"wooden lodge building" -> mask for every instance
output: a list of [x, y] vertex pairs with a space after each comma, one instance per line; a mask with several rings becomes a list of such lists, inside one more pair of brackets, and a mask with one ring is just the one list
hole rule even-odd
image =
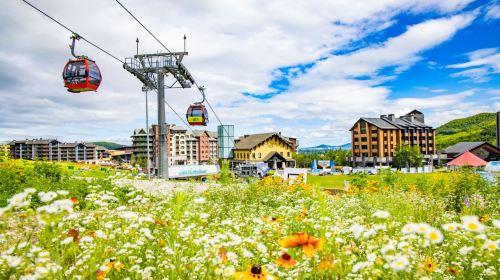
[[370, 118], [362, 117], [351, 127], [352, 155], [349, 159], [353, 166], [375, 166], [380, 164], [385, 165], [390, 165], [393, 161], [397, 146], [404, 145], [417, 146], [420, 152], [424, 155], [424, 159], [431, 163], [439, 158], [436, 151], [435, 135], [435, 131], [432, 127], [425, 124], [424, 114], [416, 109], [407, 114], [398, 118], [394, 114], [382, 115], [378, 118]]
[[282, 169], [285, 167], [295, 167], [295, 160], [291, 157], [297, 145], [297, 141], [295, 140], [291, 141], [279, 133], [265, 133], [249, 135], [245, 135], [236, 140], [234, 144], [232, 166], [233, 166], [243, 163], [253, 163], [266, 162], [271, 169]]

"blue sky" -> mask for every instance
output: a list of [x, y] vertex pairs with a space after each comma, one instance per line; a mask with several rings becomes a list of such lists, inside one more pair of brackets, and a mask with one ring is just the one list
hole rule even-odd
[[[391, 113], [401, 115], [416, 108], [425, 113], [427, 123], [437, 126], [447, 121], [481, 112], [500, 110], [500, 5], [498, 1], [447, 0], [311, 1], [264, 1], [252, 0], [230, 1], [167, 1], [153, 0], [144, 6], [141, 1], [127, 0], [125, 4], [172, 50], [181, 50], [185, 33], [189, 53], [184, 62], [199, 84], [207, 87], [207, 97], [224, 123], [234, 124], [237, 135], [274, 131], [299, 138], [301, 147], [322, 144], [344, 144], [350, 140], [349, 128], [360, 117], [372, 117]], [[144, 127], [144, 95], [139, 82], [122, 69], [121, 65], [85, 43], [77, 44], [77, 52], [86, 54], [97, 61], [103, 74], [103, 82], [97, 94], [70, 95], [62, 86], [60, 72], [69, 55], [68, 47], [70, 34], [33, 11], [20, 1], [10, 1], [0, 12], [0, 99], [0, 141], [38, 137], [54, 137], [62, 141], [101, 140], [129, 143], [133, 128]], [[112, 1], [89, 0], [84, 4], [93, 9], [93, 14], [74, 7], [81, 7], [81, 1], [73, 0], [64, 1], [48, 0], [33, 3], [118, 57], [124, 58], [135, 54], [135, 39], [140, 38], [140, 50], [147, 52], [162, 51], [162, 47]], [[201, 98], [194, 89], [167, 91], [167, 100], [181, 116], [189, 104]], [[150, 123], [156, 123], [155, 96], [150, 93]], [[167, 111], [167, 122], [182, 124], [173, 112]], [[176, 17], [158, 16], [157, 10], [170, 10]], [[208, 129], [216, 130], [217, 122], [212, 113]]]

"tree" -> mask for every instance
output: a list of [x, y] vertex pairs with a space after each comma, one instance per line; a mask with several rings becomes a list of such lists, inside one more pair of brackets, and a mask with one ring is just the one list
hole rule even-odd
[[402, 145], [401, 145], [396, 148], [394, 159], [394, 162], [395, 166], [399, 168], [408, 167], [418, 167], [422, 166], [423, 159], [423, 155], [419, 152], [418, 146]]
[[131, 158], [131, 162], [134, 166], [136, 164], [144, 168], [147, 168], [147, 161], [146, 157], [141, 156], [137, 156], [133, 155]]

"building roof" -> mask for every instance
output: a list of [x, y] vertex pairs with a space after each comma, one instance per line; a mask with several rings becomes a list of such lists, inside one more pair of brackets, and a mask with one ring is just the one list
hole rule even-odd
[[[381, 129], [402, 129], [425, 128], [431, 128], [431, 127], [417, 120], [410, 115], [413, 113], [422, 113], [414, 109], [413, 111], [404, 116], [397, 118], [392, 115], [386, 116], [384, 115], [378, 118], [372, 118], [362, 117], [357, 121], [363, 120]], [[354, 130], [354, 126], [350, 129], [350, 130]]]
[[15, 145], [16, 143], [25, 144], [47, 144], [55, 142], [59, 142], [58, 140], [54, 139], [45, 139], [39, 138], [41, 139], [34, 139], [18, 140], [14, 140], [10, 142], [11, 145]]
[[171, 125], [170, 126], [170, 130], [186, 131], [187, 131], [187, 129], [181, 126], [180, 126], [173, 124]]
[[443, 153], [448, 154], [461, 154], [467, 151], [469, 151], [485, 144], [490, 144], [484, 141], [479, 141], [477, 142], [460, 142], [447, 148], [443, 150]]
[[468, 151], [466, 151], [461, 155], [448, 163], [447, 165], [452, 166], [476, 166], [474, 167], [480, 166], [484, 166], [488, 163], [487, 162]]
[[363, 120], [376, 126], [383, 129], [397, 129], [398, 127], [383, 119], [377, 118], [361, 118], [361, 120]]
[[282, 161], [286, 161], [286, 160], [282, 155], [275, 151], [272, 151], [268, 153], [263, 159], [264, 163], [265, 162], [269, 160], [276, 155], [280, 158], [281, 158]]
[[195, 132], [191, 131], [186, 134], [191, 137], [199, 137], [202, 133], [207, 132], [210, 138], [218, 138], [218, 136], [217, 132], [205, 130], [195, 130], [193, 131]]
[[238, 150], [239, 149], [246, 150], [254, 148], [254, 147], [275, 135], [277, 136], [289, 145], [291, 145], [289, 141], [279, 134], [274, 132], [270, 132], [272, 133], [266, 133], [247, 135], [240, 137], [235, 143], [234, 149]]

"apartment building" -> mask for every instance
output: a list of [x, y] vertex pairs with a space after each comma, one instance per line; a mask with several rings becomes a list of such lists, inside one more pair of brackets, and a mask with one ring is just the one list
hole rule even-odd
[[196, 130], [193, 132], [188, 132], [187, 145], [187, 160], [188, 164], [206, 164], [209, 162], [217, 162], [218, 158], [218, 148], [217, 133], [210, 131], [202, 131]]
[[[170, 151], [169, 156], [169, 165], [205, 164], [212, 160], [213, 162], [217, 161], [217, 133], [209, 131], [200, 131], [196, 130], [192, 132], [183, 127], [175, 125], [169, 125], [167, 128], [167, 149]], [[146, 157], [146, 149], [147, 145], [145, 129], [135, 129], [133, 135], [131, 136], [133, 144], [135, 157]], [[158, 127], [154, 124], [150, 129], [150, 136], [149, 140], [150, 150], [150, 159], [154, 166], [158, 153]]]
[[9, 143], [11, 156], [16, 159], [27, 159], [29, 160], [40, 159], [52, 161], [72, 161], [76, 162], [80, 161], [95, 160], [97, 159], [96, 150], [96, 146], [91, 143], [76, 142], [72, 143], [63, 143], [55, 139], [43, 139], [15, 140]]
[[367, 166], [372, 165], [384, 164], [388, 165], [392, 163], [396, 149], [400, 145], [404, 145], [417, 146], [421, 152], [427, 160], [436, 158], [435, 131], [432, 127], [425, 124], [424, 114], [418, 110], [414, 110], [409, 113], [398, 118], [394, 114], [382, 115], [378, 118], [368, 118], [364, 117], [359, 119], [350, 130], [352, 143], [352, 156], [350, 159], [354, 166], [359, 165]]

